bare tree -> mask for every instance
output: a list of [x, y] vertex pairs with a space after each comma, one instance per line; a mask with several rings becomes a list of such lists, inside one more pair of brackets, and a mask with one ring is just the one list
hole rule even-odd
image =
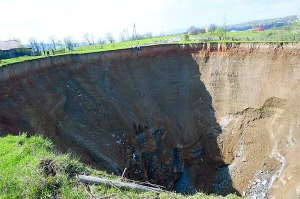
[[100, 45], [102, 45], [106, 43], [106, 40], [103, 38], [99, 38], [97, 43]]
[[211, 32], [211, 33], [215, 31], [217, 29], [217, 25], [215, 24], [210, 24], [209, 27], [209, 32]]
[[108, 32], [106, 35], [106, 40], [110, 43], [114, 43], [115, 41], [111, 32]]
[[83, 38], [88, 44], [89, 45], [94, 45], [95, 44], [94, 40], [94, 36], [93, 35], [89, 33], [85, 33], [84, 35], [83, 33]]
[[[202, 30], [201, 29], [201, 28], [193, 26], [192, 26], [187, 30], [186, 34], [187, 33], [190, 35], [197, 35], [203, 32], [200, 31], [204, 31]], [[205, 31], [205, 28], [204, 30]]]
[[53, 44], [53, 47], [56, 51], [56, 45], [55, 40], [56, 42], [56, 37], [54, 35], [51, 35], [50, 37], [49, 35], [49, 39], [52, 44]]
[[191, 26], [187, 31], [188, 34], [191, 35], [195, 35], [196, 33], [196, 27], [195, 26]]
[[69, 36], [64, 38], [64, 42], [66, 46], [69, 50], [72, 50], [73, 46], [73, 42], [74, 44], [72, 37]]
[[206, 32], [205, 28], [200, 28], [200, 30], [199, 35], [201, 33], [202, 34], [206, 33]]
[[40, 44], [44, 53], [45, 53], [46, 49], [46, 45], [43, 40], [42, 42], [41, 40]]
[[23, 45], [20, 39], [15, 37], [13, 37], [12, 40], [17, 41], [22, 48], [23, 46]]
[[35, 55], [35, 53], [39, 54], [40, 51], [39, 46], [37, 40], [33, 37], [32, 36], [29, 40], [30, 46], [34, 52]]

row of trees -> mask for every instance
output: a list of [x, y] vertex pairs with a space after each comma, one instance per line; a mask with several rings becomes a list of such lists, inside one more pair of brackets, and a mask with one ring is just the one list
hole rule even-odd
[[190, 35], [194, 35], [203, 34], [207, 32], [213, 33], [216, 29], [224, 30], [225, 32], [226, 28], [225, 27], [227, 26], [218, 26], [215, 24], [210, 24], [207, 28], [203, 28], [192, 26], [188, 29], [186, 33]]
[[[102, 45], [108, 43], [114, 43], [115, 41], [113, 34], [111, 32], [107, 32], [104, 38], [101, 37], [97, 40], [94, 35], [90, 33], [86, 33], [82, 35], [83, 42], [79, 43], [72, 37], [70, 36], [64, 37], [63, 40], [57, 39], [58, 38], [54, 35], [49, 36], [48, 44], [43, 41], [38, 41], [33, 37], [32, 36], [29, 40], [29, 44], [33, 51], [39, 53], [39, 52], [48, 50], [50, 48], [55, 50], [60, 49], [67, 48], [72, 51], [73, 47], [82, 46]], [[134, 34], [136, 35], [130, 37], [123, 32], [123, 33], [120, 34], [120, 41], [124, 42], [125, 41], [136, 40], [141, 39], [150, 38], [152, 37], [152, 33], [147, 33], [143, 35], [141, 34]], [[49, 42], [50, 44], [52, 46], [49, 46]]]
[[63, 40], [57, 39], [55, 35], [53, 35], [49, 36], [49, 40], [47, 45], [44, 41], [39, 41], [39, 42], [33, 37], [32, 36], [29, 40], [29, 44], [32, 49], [36, 52], [40, 52], [49, 49], [49, 42], [52, 46], [50, 47], [55, 50], [59, 49], [63, 49], [65, 47], [71, 50], [72, 48], [77, 46], [92, 45], [100, 44], [100, 45], [104, 44], [108, 42], [110, 43], [114, 43], [115, 41], [114, 37], [113, 37], [112, 33], [108, 32], [105, 37], [106, 38], [99, 38], [98, 41], [95, 41], [95, 38], [93, 34], [87, 33], [83, 34], [82, 38], [84, 42], [80, 43], [77, 43], [75, 39], [73, 37], [69, 36], [63, 38]]
[[198, 28], [194, 26], [192, 26], [189, 28], [187, 33], [191, 35], [194, 35], [203, 34], [207, 32], [214, 33], [216, 36], [221, 37], [225, 36], [226, 38], [227, 24], [227, 18], [225, 13], [223, 16], [223, 26], [219, 26], [219, 27], [215, 24], [210, 24], [206, 29], [204, 28]]
[[226, 35], [226, 24], [223, 26], [218, 26], [215, 24], [211, 24], [205, 29], [206, 28], [201, 28], [193, 26], [192, 26], [188, 29], [186, 33], [190, 35], [194, 35], [203, 34], [207, 32], [209, 32], [218, 37], [225, 37]]

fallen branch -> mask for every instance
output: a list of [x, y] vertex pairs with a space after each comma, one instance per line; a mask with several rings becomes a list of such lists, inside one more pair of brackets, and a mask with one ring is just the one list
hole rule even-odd
[[89, 187], [85, 187], [87, 186], [81, 182], [80, 183], [79, 177], [80, 176], [76, 175], [77, 180], [79, 181], [80, 185], [82, 185], [84, 189], [89, 196], [90, 199], [96, 199], [92, 193], [90, 192]]
[[99, 178], [88, 176], [82, 175], [78, 175], [79, 181], [85, 183], [103, 184], [108, 185], [113, 185], [117, 187], [130, 188], [130, 189], [146, 191], [151, 191], [156, 193], [160, 193], [162, 190], [158, 188], [145, 186], [136, 184], [134, 183], [130, 183], [114, 181], [101, 178]]

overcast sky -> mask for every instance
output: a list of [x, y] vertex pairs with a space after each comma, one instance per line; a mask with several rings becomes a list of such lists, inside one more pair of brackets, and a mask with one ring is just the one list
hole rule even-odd
[[50, 35], [55, 35], [58, 39], [62, 39], [67, 36], [73, 36], [77, 41], [81, 41], [83, 33], [92, 33], [97, 40], [100, 37], [104, 37], [107, 32], [112, 32], [117, 40], [124, 27], [128, 27], [130, 35], [134, 22], [136, 25], [137, 32], [142, 34], [147, 32], [158, 33], [170, 30], [189, 27], [193, 25], [198, 26], [204, 26], [211, 23], [215, 23], [219, 25], [223, 24], [223, 16], [226, 14], [227, 24], [231, 24], [253, 20], [279, 17], [300, 14], [300, 0], [146, 0], [54, 0], [46, 1], [38, 0], [0, 0], [0, 40], [5, 40], [16, 38], [20, 39], [24, 44], [27, 43], [30, 37], [35, 37], [37, 40], [47, 42]]

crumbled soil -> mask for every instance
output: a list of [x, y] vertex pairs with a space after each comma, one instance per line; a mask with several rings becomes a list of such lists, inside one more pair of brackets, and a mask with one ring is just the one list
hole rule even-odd
[[45, 176], [50, 177], [50, 176], [54, 177], [57, 173], [61, 171], [62, 169], [57, 163], [55, 160], [46, 159], [42, 159], [39, 165], [38, 164], [38, 168], [42, 170]]

